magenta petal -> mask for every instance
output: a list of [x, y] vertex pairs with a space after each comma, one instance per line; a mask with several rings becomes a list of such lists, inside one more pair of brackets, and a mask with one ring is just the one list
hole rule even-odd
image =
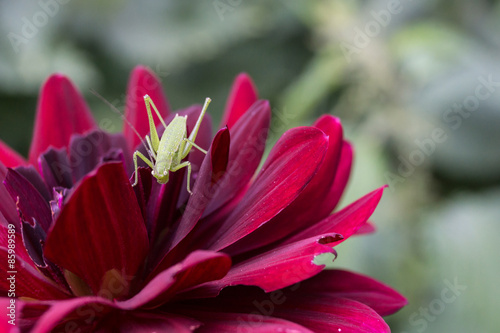
[[98, 325], [93, 331], [97, 333], [107, 333], [111, 332], [116, 333], [135, 333], [158, 332], [191, 333], [202, 324], [197, 320], [183, 316], [167, 313], [142, 312], [136, 311], [133, 312], [119, 312], [108, 315], [105, 319], [101, 320]]
[[372, 222], [368, 221], [366, 223], [362, 224], [359, 228], [355, 233], [355, 235], [361, 235], [373, 233], [376, 231], [376, 227]]
[[334, 244], [337, 245], [344, 241], [356, 232], [368, 219], [373, 213], [381, 198], [383, 191], [386, 186], [382, 187], [369, 193], [343, 209], [333, 214], [312, 226], [296, 234], [285, 241], [284, 243], [289, 243], [324, 233], [334, 232], [342, 235], [343, 239]]
[[[6, 260], [0, 264], [3, 273], [5, 273], [4, 278], [0, 280], [0, 293], [4, 292], [6, 293], [9, 289], [10, 280], [6, 279], [12, 274], [15, 278], [15, 291], [18, 296], [29, 297], [29, 298], [45, 300], [60, 299], [65, 299], [70, 297], [70, 295], [53, 282], [51, 281], [36, 269], [29, 259], [29, 261], [25, 261], [26, 258], [16, 255], [16, 261], [14, 269], [9, 267]], [[3, 259], [8, 257], [8, 249], [0, 246], [0, 254]], [[8, 272], [15, 271], [13, 274]]]
[[[315, 174], [323, 159], [328, 146], [328, 139], [322, 131], [311, 127], [299, 127], [287, 131], [276, 144], [272, 150], [261, 171], [248, 191], [245, 196], [233, 212], [224, 222], [206, 247], [212, 250], [222, 250], [252, 232], [271, 219], [291, 203], [301, 192]], [[232, 254], [242, 251], [236, 245], [230, 249]]]
[[8, 171], [1, 161], [0, 163], [0, 215], [2, 219], [2, 224], [14, 224], [18, 230], [20, 226], [19, 219], [15, 202], [12, 198], [4, 184], [4, 181]]
[[267, 245], [288, 235], [298, 230], [308, 227], [326, 217], [332, 212], [338, 201], [330, 201], [327, 197], [333, 186], [342, 145], [342, 126], [337, 118], [330, 116], [323, 116], [316, 123], [316, 127], [322, 130], [325, 134], [329, 136], [329, 145], [324, 159], [321, 165], [311, 181], [294, 201], [274, 218], [251, 234], [235, 244], [239, 251], [247, 251]]
[[368, 333], [390, 333], [390, 329], [383, 319], [371, 308], [361, 303], [350, 299], [335, 297], [331, 297], [318, 299], [306, 296], [302, 297], [289, 297], [282, 308], [278, 308], [274, 315], [286, 319], [291, 320], [316, 332]]
[[23, 157], [13, 150], [6, 144], [1, 140], [0, 141], [0, 163], [7, 167], [14, 167], [27, 164], [27, 162]]
[[143, 262], [148, 250], [148, 239], [146, 229], [136, 197], [121, 163], [109, 163], [103, 165], [91, 174], [84, 178], [80, 184], [67, 200], [47, 238], [44, 250], [45, 256], [58, 265], [76, 274], [87, 282], [96, 295], [101, 287], [103, 277], [109, 270], [116, 269], [129, 282]]
[[[135, 128], [142, 139], [150, 132], [148, 116], [144, 100], [144, 95], [148, 94], [151, 98], [164, 119], [169, 114], [170, 108], [166, 97], [163, 92], [160, 79], [147, 67], [139, 65], [132, 72], [129, 79], [127, 91], [127, 99], [125, 109], [125, 117]], [[141, 141], [130, 126], [125, 121], [123, 131], [129, 147], [133, 150]], [[155, 125], [162, 124], [152, 109]]]
[[330, 244], [340, 239], [341, 235], [332, 234], [318, 236], [282, 246], [271, 250], [234, 265], [225, 277], [220, 280], [207, 283], [197, 289], [190, 292], [187, 298], [191, 298], [195, 295], [206, 297], [211, 297], [215, 296], [225, 287], [238, 285], [257, 286], [268, 292], [286, 287], [309, 278], [319, 273], [324, 267], [324, 265], [317, 265], [313, 262], [315, 257], [324, 253], [335, 253]]
[[228, 99], [220, 127], [227, 126], [231, 129], [241, 116], [257, 101], [258, 97], [256, 88], [249, 75], [245, 73], [242, 73], [238, 75], [233, 83]]
[[141, 307], [151, 308], [163, 304], [174, 297], [178, 292], [209, 281], [221, 279], [227, 273], [231, 266], [231, 261], [230, 257], [222, 253], [203, 251], [194, 251], [181, 262], [173, 266], [159, 274], [154, 278], [136, 295], [129, 300], [118, 303], [121, 309], [133, 309]]
[[367, 305], [376, 311], [379, 315], [384, 316], [389, 315], [397, 311], [407, 304], [407, 300], [403, 296], [393, 289], [367, 276], [343, 270], [325, 270], [311, 279], [301, 282], [299, 292], [312, 298], [324, 298], [325, 300], [331, 297], [341, 297], [351, 299]]
[[341, 150], [341, 154], [339, 164], [336, 172], [334, 181], [330, 191], [325, 198], [325, 201], [329, 202], [334, 207], [338, 204], [346, 186], [349, 178], [352, 167], [353, 155], [353, 149], [350, 143], [344, 140]]
[[[50, 307], [44, 314], [40, 316], [31, 332], [44, 333], [53, 332], [54, 329], [65, 320], [70, 319], [75, 322], [84, 321], [87, 325], [91, 325], [98, 318], [106, 314], [116, 306], [111, 302], [101, 297], [91, 297], [80, 297], [62, 301], [50, 302]], [[33, 307], [36, 303], [28, 304]]]
[[269, 129], [271, 114], [270, 106], [268, 101], [260, 100], [253, 104], [251, 108], [246, 112], [230, 130], [231, 140], [227, 165], [227, 171], [224, 176], [220, 179], [216, 188], [211, 196], [211, 200], [205, 212], [205, 216], [215, 211], [239, 194], [243, 190], [247, 189], [246, 185], [253, 176], [261, 160], [265, 147], [265, 143]]
[[205, 333], [229, 333], [240, 332], [263, 333], [284, 333], [288, 332], [293, 333], [314, 333], [314, 332], [293, 322], [277, 318], [264, 316], [257, 312], [249, 314], [245, 313], [220, 313], [205, 311], [192, 315], [202, 320], [203, 324], [196, 332]]
[[68, 78], [60, 74], [54, 74], [48, 78], [42, 87], [40, 94], [35, 122], [34, 132], [29, 154], [29, 162], [36, 165], [38, 156], [51, 146], [55, 148], [67, 147], [69, 143], [71, 135], [88, 131], [96, 126], [92, 115], [83, 98]]

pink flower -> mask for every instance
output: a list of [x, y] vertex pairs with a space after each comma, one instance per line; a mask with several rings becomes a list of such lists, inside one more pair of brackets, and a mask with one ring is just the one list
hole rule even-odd
[[[132, 189], [131, 152], [142, 148], [132, 129], [126, 124], [123, 134], [110, 134], [98, 129], [84, 100], [68, 79], [61, 75], [52, 75], [42, 88], [28, 162], [0, 141], [0, 250], [3, 258], [15, 253], [15, 260], [0, 260], [2, 272], [13, 272], [14, 279], [0, 281], [1, 305], [8, 313], [0, 321], [0, 328], [36, 332], [71, 332], [75, 330], [105, 332], [147, 332], [151, 331], [204, 332], [390, 332], [381, 316], [393, 313], [406, 304], [405, 298], [389, 287], [366, 276], [341, 270], [327, 270], [313, 262], [316, 256], [325, 253], [337, 254], [333, 248], [353, 235], [373, 230], [368, 220], [381, 198], [383, 186], [332, 215], [346, 184], [351, 169], [352, 147], [343, 137], [340, 121], [332, 116], [322, 116], [313, 126], [294, 128], [285, 133], [273, 148], [260, 171], [256, 172], [263, 154], [271, 116], [269, 102], [258, 99], [252, 80], [244, 73], [235, 80], [225, 111], [222, 128], [213, 136], [209, 117], [205, 117], [196, 141], [208, 154], [192, 151], [188, 158], [193, 166], [193, 195], [186, 192], [184, 171], [172, 172], [168, 184], [159, 185], [146, 167], [139, 168], [139, 184]], [[125, 115], [142, 137], [148, 133], [147, 117], [142, 96], [149, 93], [168, 123], [173, 116], [158, 79], [146, 67], [138, 67], [131, 73]], [[192, 128], [201, 110], [199, 104], [177, 112], [188, 117], [188, 131]], [[13, 298], [15, 302], [14, 327], [9, 307]]]

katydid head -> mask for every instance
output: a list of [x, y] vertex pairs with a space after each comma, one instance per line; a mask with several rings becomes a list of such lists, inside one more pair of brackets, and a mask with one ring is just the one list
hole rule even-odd
[[158, 183], [161, 184], [165, 184], [168, 182], [169, 178], [169, 171], [167, 170], [166, 169], [160, 172], [154, 168], [153, 169], [151, 173], [152, 174], [154, 178], [156, 178]]

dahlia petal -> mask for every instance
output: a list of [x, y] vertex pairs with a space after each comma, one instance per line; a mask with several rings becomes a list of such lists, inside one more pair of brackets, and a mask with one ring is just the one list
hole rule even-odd
[[[37, 320], [32, 332], [43, 333], [53, 332], [54, 328], [66, 320], [70, 320], [76, 322], [84, 320], [87, 325], [91, 325], [94, 321], [108, 313], [114, 308], [117, 308], [113, 303], [101, 297], [88, 296], [90, 297], [83, 297], [73, 298], [66, 300], [42, 303], [51, 306]], [[36, 306], [40, 303], [33, 303], [25, 305], [31, 307]]]
[[352, 167], [353, 155], [353, 150], [352, 145], [348, 142], [344, 140], [341, 150], [341, 154], [339, 164], [336, 172], [334, 181], [329, 193], [325, 196], [324, 200], [334, 207], [338, 204], [344, 191], [349, 179]]
[[[9, 333], [20, 333], [20, 329], [18, 324], [18, 320], [16, 318], [16, 313], [19, 313], [21, 301], [10, 298], [4, 297], [0, 297], [0, 309], [1, 307], [0, 315], [2, 319], [0, 321], [0, 332]], [[12, 306], [12, 301], [14, 301], [15, 309], [12, 311], [8, 308]], [[11, 324], [15, 322], [16, 325]], [[8, 322], [12, 320], [12, 323]]]
[[20, 214], [22, 214], [22, 219], [32, 225], [36, 222], [40, 225], [45, 232], [49, 229], [52, 222], [50, 207], [47, 201], [33, 185], [24, 177], [18, 172], [12, 169], [9, 169], [4, 181], [5, 186], [14, 201], [18, 201], [17, 208]]
[[[20, 232], [16, 229], [14, 229], [15, 233], [14, 232], [15, 236], [10, 236], [11, 232], [9, 232], [9, 227], [0, 224], [0, 247], [7, 248], [9, 243], [9, 237], [10, 239], [14, 238], [14, 244], [23, 244], [22, 236]], [[35, 267], [31, 259], [24, 246], [16, 246], [15, 254], [28, 263], [34, 267]]]
[[195, 332], [206, 333], [232, 333], [237, 332], [260, 333], [280, 333], [284, 332], [297, 333], [314, 333], [314, 332], [293, 322], [277, 318], [265, 316], [257, 313], [223, 313], [204, 311], [196, 313], [195, 317], [201, 319], [203, 325]]
[[228, 164], [229, 159], [230, 141], [230, 133], [227, 126], [218, 131], [218, 132], [214, 138], [213, 145], [216, 149], [212, 149], [211, 153], [212, 165], [212, 185], [218, 182], [226, 172]]
[[95, 127], [95, 122], [91, 113], [83, 98], [68, 78], [60, 74], [54, 74], [48, 78], [41, 89], [32, 141], [29, 153], [29, 159], [30, 163], [36, 165], [38, 156], [51, 146], [55, 148], [67, 147], [71, 136], [76, 133], [83, 133]]
[[27, 161], [20, 155], [1, 140], [0, 141], [0, 163], [7, 167], [16, 167], [20, 165], [26, 165]]
[[249, 75], [245, 73], [242, 73], [238, 75], [233, 83], [228, 99], [220, 127], [227, 126], [231, 128], [246, 111], [257, 101], [258, 97], [257, 91], [253, 82]]
[[390, 287], [367, 276], [343, 270], [325, 270], [308, 280], [301, 282], [298, 292], [304, 297], [317, 298], [326, 300], [331, 297], [337, 297], [348, 298], [364, 304], [375, 310], [379, 315], [384, 316], [389, 315], [397, 311], [407, 304], [407, 300], [399, 293]]
[[0, 214], [3, 218], [1, 222], [5, 225], [8, 224], [15, 224], [17, 231], [20, 226], [19, 219], [15, 202], [12, 198], [10, 194], [4, 184], [4, 181], [8, 171], [1, 161], [0, 163]]
[[41, 170], [43, 177], [49, 188], [59, 187], [70, 188], [73, 186], [72, 175], [72, 171], [66, 150], [67, 149], [57, 149], [49, 148], [46, 152], [39, 156], [39, 161]]
[[105, 333], [109, 332], [124, 333], [164, 332], [189, 333], [197, 329], [201, 324], [199, 321], [192, 318], [168, 313], [152, 313], [133, 311], [135, 312], [121, 312], [109, 315], [104, 319], [100, 321], [97, 328], [93, 331], [97, 333], [101, 332]]
[[20, 166], [15, 169], [18, 173], [24, 177], [41, 195], [45, 201], [49, 202], [52, 198], [51, 192], [42, 178], [33, 165], [28, 166]]
[[[150, 132], [149, 125], [149, 121], [144, 100], [144, 95], [148, 94], [151, 98], [164, 119], [170, 112], [170, 108], [166, 97], [162, 90], [161, 81], [152, 70], [145, 66], [139, 65], [133, 70], [129, 79], [127, 91], [127, 99], [125, 109], [125, 116], [128, 121], [137, 131], [139, 135], [143, 138]], [[125, 122], [123, 132], [129, 147], [133, 149], [140, 143], [140, 140], [127, 122]], [[155, 123], [157, 127], [161, 123], [154, 112], [154, 110], [152, 110]]]
[[[228, 128], [220, 130], [216, 135], [198, 174], [197, 179], [188, 202], [180, 219], [170, 228], [171, 232], [165, 235], [165, 241], [162, 242], [162, 248], [155, 251], [158, 255], [157, 260], [161, 259], [155, 268], [155, 273], [163, 270], [169, 267], [172, 263], [171, 259], [181, 256], [175, 251], [182, 251], [177, 247], [184, 239], [183, 245], [191, 242], [185, 238], [197, 225], [208, 203], [210, 202], [213, 185], [212, 181], [214, 177], [213, 170], [213, 165], [221, 165], [220, 159], [225, 160], [228, 154], [226, 154], [229, 142], [225, 140], [230, 138], [227, 134]], [[211, 160], [213, 156], [216, 160]]]
[[237, 122], [230, 130], [231, 142], [229, 149], [229, 155], [225, 174], [219, 181], [211, 200], [205, 212], [205, 216], [210, 214], [221, 207], [228, 201], [238, 195], [253, 176], [261, 160], [265, 147], [265, 143], [270, 124], [271, 112], [270, 106], [268, 101], [261, 100], [254, 103], [251, 107]]
[[190, 254], [180, 263], [175, 265], [164, 271], [151, 280], [140, 292], [130, 299], [119, 303], [120, 308], [125, 309], [133, 309], [141, 307], [151, 308], [162, 304], [173, 298], [178, 292], [209, 281], [221, 279], [227, 273], [231, 266], [231, 261], [230, 257], [222, 253], [206, 251], [195, 251]]
[[103, 165], [86, 177], [69, 197], [48, 235], [43, 253], [49, 260], [79, 276], [90, 286], [94, 293], [98, 293], [103, 282], [103, 278], [108, 271], [116, 270], [129, 282], [143, 262], [148, 250], [149, 243], [141, 212], [128, 178], [124, 171], [122, 163], [108, 163]]
[[[70, 297], [70, 295], [53, 282], [47, 278], [36, 269], [30, 261], [25, 261], [25, 259], [20, 256], [16, 255], [16, 260], [14, 269], [8, 266], [6, 259], [0, 264], [1, 270], [7, 274], [7, 276], [0, 280], [0, 293], [9, 291], [10, 280], [5, 279], [13, 273], [8, 272], [15, 271], [13, 274], [15, 276], [15, 290], [16, 296], [29, 297], [29, 298], [45, 300], [58, 299], [65, 299]], [[8, 258], [8, 250], [4, 247], [0, 247], [0, 253], [3, 258]]]
[[338, 118], [326, 115], [322, 117], [316, 122], [315, 126], [323, 131], [329, 138], [329, 145], [323, 162], [310, 182], [300, 194], [293, 202], [270, 221], [246, 237], [234, 244], [233, 248], [238, 248], [237, 253], [245, 252], [251, 250], [267, 245], [288, 235], [298, 230], [303, 229], [328, 216], [336, 206], [337, 202], [330, 202], [325, 199], [333, 185], [337, 167], [339, 161], [342, 143], [342, 127]]
[[356, 230], [355, 235], [362, 235], [374, 233], [376, 231], [376, 227], [372, 222], [368, 221], [366, 223], [361, 225], [357, 231]]
[[337, 245], [344, 241], [354, 234], [361, 226], [365, 224], [368, 219], [373, 213], [381, 198], [384, 190], [386, 186], [383, 186], [369, 193], [343, 209], [333, 214], [312, 226], [298, 233], [287, 239], [284, 243], [289, 243], [313, 236], [314, 235], [325, 233], [334, 232], [342, 235], [344, 238], [334, 244]]
[[324, 265], [317, 265], [313, 262], [315, 257], [324, 253], [336, 254], [330, 245], [342, 237], [336, 234], [325, 234], [278, 247], [234, 265], [229, 271], [225, 277], [220, 280], [207, 283], [190, 292], [184, 297], [191, 298], [196, 296], [211, 297], [215, 296], [225, 287], [238, 285], [255, 286], [259, 287], [268, 293], [291, 285], [309, 278], [319, 273], [324, 267]]
[[[72, 171], [73, 183], [77, 182], [93, 170], [100, 164], [114, 160], [123, 162], [127, 170], [132, 170], [131, 163], [132, 158], [130, 154], [124, 137], [120, 134], [109, 134], [103, 131], [97, 129], [83, 135], [76, 135], [71, 138], [69, 150], [69, 160]], [[115, 154], [116, 151], [122, 151], [122, 156]]]
[[253, 231], [274, 217], [295, 199], [314, 176], [323, 159], [328, 146], [328, 139], [322, 131], [311, 127], [298, 127], [290, 130], [284, 134], [274, 147], [259, 174], [245, 196], [232, 213], [222, 224], [214, 236], [210, 237], [207, 249], [218, 251], [227, 247]]
[[309, 297], [296, 297], [287, 299], [283, 308], [277, 308], [275, 312], [274, 316], [286, 319], [291, 320], [316, 332], [368, 333], [390, 333], [390, 329], [383, 319], [372, 309], [366, 305], [350, 299], [337, 297], [330, 297], [327, 299], [316, 299]]

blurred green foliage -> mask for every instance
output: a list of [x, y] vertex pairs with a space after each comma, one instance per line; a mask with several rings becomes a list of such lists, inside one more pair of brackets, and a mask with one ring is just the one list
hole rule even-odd
[[[233, 77], [241, 71], [248, 72], [256, 82], [261, 97], [270, 100], [275, 116], [286, 114], [285, 120], [276, 117], [270, 144], [287, 128], [312, 123], [320, 114], [329, 113], [341, 118], [348, 138], [356, 147], [356, 161], [344, 205], [387, 182], [390, 186], [373, 218], [379, 232], [367, 237], [354, 238], [338, 247], [339, 257], [330, 267], [345, 267], [371, 275], [395, 287], [408, 297], [410, 305], [388, 320], [394, 332], [495, 332], [500, 325], [497, 314], [499, 290], [495, 281], [499, 273], [496, 238], [500, 229], [500, 92], [495, 82], [500, 82], [500, 3], [496, 1], [413, 1], [409, 0], [363, 1], [221, 1], [225, 6], [216, 6], [220, 1], [187, 2], [150, 0], [139, 2], [117, 0], [73, 2], [63, 5], [25, 42], [13, 47], [9, 33], [21, 34], [26, 21], [42, 10], [40, 3], [23, 0], [14, 2], [0, 1], [0, 138], [25, 155], [30, 141], [38, 90], [44, 79], [52, 72], [64, 72], [77, 84], [97, 117], [115, 119], [117, 132], [122, 121], [88, 91], [92, 88], [117, 105], [122, 107], [129, 72], [137, 64], [149, 65], [159, 76], [174, 109], [202, 102], [207, 95], [214, 99], [209, 111], [218, 124]], [[447, 282], [457, 279], [467, 289], [443, 309], [435, 310]], [[477, 99], [477, 88], [485, 80], [493, 81], [492, 90], [486, 99]], [[430, 141], [435, 129], [442, 129], [447, 137], [443, 142]], [[431, 306], [428, 318], [421, 313]], [[454, 104], [462, 105], [462, 111], [453, 108]]]

